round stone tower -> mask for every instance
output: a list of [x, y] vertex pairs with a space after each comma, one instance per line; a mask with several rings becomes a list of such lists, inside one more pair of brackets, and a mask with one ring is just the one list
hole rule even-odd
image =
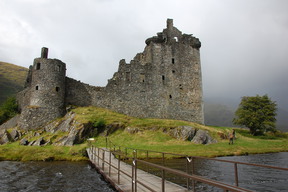
[[59, 60], [55, 59], [48, 59], [48, 48], [42, 47], [41, 58], [36, 58], [31, 69], [31, 81], [29, 89], [29, 93], [30, 97], [26, 107], [22, 110], [19, 124], [21, 128], [28, 129], [36, 129], [40, 128], [49, 122], [65, 114], [65, 90], [66, 68], [66, 64]]
[[45, 108], [51, 110], [51, 112], [58, 114], [58, 116], [63, 115], [63, 113], [65, 108], [64, 104], [65, 90], [66, 64], [61, 61], [56, 59], [48, 59], [48, 48], [42, 47], [41, 58], [34, 59], [32, 71], [32, 78], [31, 87], [30, 106]]

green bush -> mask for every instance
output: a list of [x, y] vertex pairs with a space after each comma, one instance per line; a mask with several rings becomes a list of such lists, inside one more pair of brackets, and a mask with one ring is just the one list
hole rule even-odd
[[93, 137], [97, 136], [105, 130], [106, 125], [106, 121], [102, 118], [98, 118], [92, 117], [90, 121], [92, 124], [93, 130], [94, 128], [92, 135], [91, 133], [91, 137]]
[[101, 118], [99, 119], [97, 119], [92, 122], [93, 123], [93, 127], [100, 129], [104, 128], [106, 124], [105, 120]]
[[14, 97], [10, 97], [1, 105], [0, 110], [0, 124], [4, 123], [4, 122], [18, 114], [18, 106], [16, 100], [16, 98]]

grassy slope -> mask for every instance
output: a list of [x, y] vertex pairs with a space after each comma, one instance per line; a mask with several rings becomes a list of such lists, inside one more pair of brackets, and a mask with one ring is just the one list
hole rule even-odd
[[[141, 131], [132, 135], [126, 131], [119, 129], [112, 133], [109, 138], [114, 144], [126, 147], [133, 148], [182, 154], [193, 156], [203, 156], [210, 157], [232, 155], [241, 155], [249, 153], [262, 153], [273, 152], [288, 151], [288, 144], [287, 133], [285, 138], [277, 138], [273, 136], [259, 137], [253, 137], [249, 135], [248, 130], [238, 129], [236, 131], [237, 139], [235, 145], [228, 145], [228, 140], [221, 140], [218, 133], [226, 133], [231, 132], [232, 128], [226, 127], [217, 127], [205, 126], [185, 121], [158, 119], [142, 119], [131, 117], [104, 109], [93, 107], [80, 107], [72, 110], [76, 113], [76, 120], [83, 123], [94, 122], [105, 122], [106, 125], [113, 124], [123, 125], [125, 127], [137, 128]], [[83, 156], [87, 143], [70, 147], [45, 146], [41, 147], [33, 146], [20, 146], [19, 141], [13, 143], [0, 146], [0, 160], [45, 160], [52, 157], [56, 160], [86, 160]], [[186, 125], [201, 129], [206, 129], [215, 138], [220, 142], [208, 145], [194, 144], [188, 141], [181, 141], [173, 138], [165, 133], [169, 128]], [[105, 137], [100, 135], [95, 137], [95, 145], [105, 147]], [[159, 154], [149, 154], [149, 156], [160, 157]], [[145, 157], [145, 153], [139, 154]], [[34, 135], [29, 133], [28, 136]], [[64, 133], [57, 133], [60, 135]]]
[[[228, 140], [221, 140], [218, 134], [220, 132], [225, 134], [232, 132], [232, 128], [226, 127], [219, 127], [205, 126], [185, 121], [158, 119], [143, 119], [135, 118], [112, 112], [108, 110], [91, 107], [86, 107], [84, 108], [78, 108], [74, 110], [77, 114], [77, 119], [82, 122], [85, 122], [102, 119], [108, 124], [115, 123], [123, 124], [130, 127], [136, 127], [145, 131], [132, 134], [122, 130], [119, 130], [109, 136], [110, 139], [114, 144], [132, 148], [145, 149], [181, 154], [185, 154], [193, 156], [203, 156], [210, 157], [232, 155], [240, 155], [252, 153], [264, 153], [271, 152], [288, 151], [288, 144], [287, 133], [285, 138], [278, 138], [273, 136], [261, 137], [254, 137], [250, 136], [248, 130], [236, 129], [237, 139], [234, 145], [228, 145]], [[176, 127], [182, 125], [188, 125], [200, 129], [204, 129], [210, 132], [211, 135], [219, 141], [217, 144], [204, 145], [194, 144], [188, 141], [183, 141], [177, 140], [162, 132], [170, 128]], [[105, 137], [97, 136], [95, 145], [105, 146]]]
[[3, 62], [0, 62], [0, 104], [8, 97], [13, 95], [22, 89], [23, 89], [24, 84], [28, 71], [28, 69], [26, 68], [11, 64]]

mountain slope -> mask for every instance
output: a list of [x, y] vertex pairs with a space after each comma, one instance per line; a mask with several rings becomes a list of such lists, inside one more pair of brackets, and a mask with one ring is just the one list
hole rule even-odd
[[24, 84], [28, 71], [28, 69], [23, 67], [8, 63], [2, 62], [0, 60], [0, 104], [1, 104], [5, 101], [7, 97], [12, 96], [19, 91], [23, 89]]

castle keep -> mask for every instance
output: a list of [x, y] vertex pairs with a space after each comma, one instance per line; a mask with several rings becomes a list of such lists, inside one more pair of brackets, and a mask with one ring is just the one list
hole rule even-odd
[[202, 83], [200, 57], [199, 51], [201, 44], [199, 40], [191, 35], [184, 34], [173, 26], [173, 19], [167, 19], [167, 28], [160, 32], [156, 36], [149, 38], [145, 41], [146, 46], [143, 52], [136, 55], [133, 60], [128, 63], [124, 60], [120, 61], [118, 70], [108, 82], [107, 87], [97, 87], [82, 83], [65, 76], [66, 66], [62, 61], [55, 59], [48, 59], [48, 48], [42, 48], [41, 58], [36, 58], [33, 64], [30, 68], [25, 87], [23, 91], [18, 94], [17, 98], [22, 112], [18, 125], [25, 129], [35, 129], [56, 118], [63, 116], [68, 105], [87, 106], [91, 105], [105, 108], [136, 117], [147, 118], [160, 118], [175, 119], [191, 121], [204, 124], [202, 93]]

